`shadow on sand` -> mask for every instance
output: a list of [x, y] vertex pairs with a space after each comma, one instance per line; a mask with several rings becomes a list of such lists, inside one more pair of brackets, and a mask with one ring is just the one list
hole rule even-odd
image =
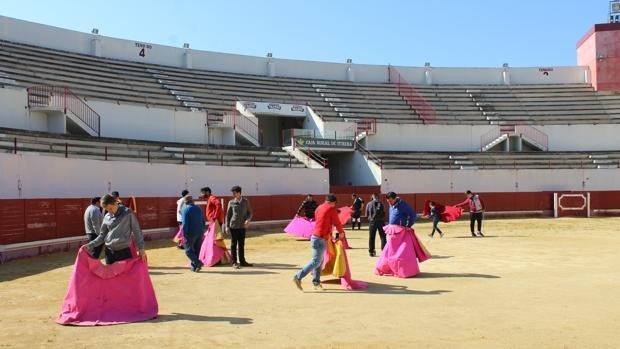
[[437, 278], [480, 278], [495, 279], [500, 278], [499, 276], [486, 274], [466, 273], [440, 273], [424, 272], [420, 273], [413, 278], [422, 278], [426, 279]]
[[[406, 286], [400, 285], [393, 285], [368, 282], [368, 289], [353, 291], [342, 289], [326, 289], [323, 291], [312, 291], [311, 287], [307, 290], [310, 292], [335, 293], [348, 293], [353, 292], [386, 295], [440, 295], [444, 293], [453, 292], [449, 290], [433, 290], [427, 291], [410, 289]], [[323, 284], [336, 285], [340, 285], [339, 279], [330, 279], [322, 282]]]
[[182, 321], [205, 322], [228, 322], [231, 324], [238, 324], [245, 325], [253, 323], [253, 319], [249, 318], [235, 317], [213, 316], [197, 315], [193, 314], [175, 313], [169, 314], [159, 314], [157, 318], [146, 322], [151, 323], [157, 323], [175, 321]]

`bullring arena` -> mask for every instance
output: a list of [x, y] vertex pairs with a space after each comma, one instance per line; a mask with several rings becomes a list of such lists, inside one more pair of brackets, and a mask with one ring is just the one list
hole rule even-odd
[[255, 267], [234, 270], [227, 266], [211, 267], [197, 274], [189, 272], [185, 255], [167, 240], [148, 242], [149, 268], [160, 305], [159, 318], [142, 323], [92, 328], [63, 327], [55, 324], [75, 256], [73, 251], [8, 262], [2, 266], [0, 292], [3, 309], [1, 342], [4, 348], [35, 347], [85, 347], [95, 345], [111, 345], [117, 347], [177, 347], [189, 345], [229, 348], [248, 347], [281, 348], [376, 348], [397, 348], [415, 346], [430, 348], [458, 347], [463, 348], [531, 347], [560, 348], [617, 348], [620, 306], [616, 291], [620, 282], [615, 266], [620, 262], [616, 247], [620, 242], [617, 233], [618, 218], [564, 218], [556, 220], [542, 219], [488, 220], [488, 236], [483, 239], [468, 238], [466, 223], [458, 222], [445, 227], [446, 238], [426, 238], [430, 223], [416, 224], [418, 233], [433, 255], [432, 259], [421, 264], [422, 273], [408, 280], [376, 276], [372, 272], [376, 259], [366, 255], [366, 232], [350, 232], [350, 259], [353, 276], [370, 284], [365, 291], [345, 291], [337, 283], [325, 282], [325, 292], [314, 291], [306, 281], [307, 292], [300, 293], [290, 281], [294, 273], [309, 257], [308, 243], [292, 239], [280, 231], [254, 232], [247, 242], [247, 252]]
[[[620, 77], [613, 55], [620, 45], [620, 23], [596, 24], [577, 43], [578, 66], [464, 68], [420, 67], [306, 61], [195, 50], [102, 36], [95, 28], [90, 34], [0, 16], [0, 329], [0, 348], [171, 347], [246, 348], [616, 348], [620, 346], [619, 256], [620, 168]], [[121, 202], [131, 210], [145, 235], [147, 265], [134, 256], [128, 260], [147, 267], [158, 305], [156, 316], [111, 326], [80, 326], [86, 323], [56, 323], [75, 268], [77, 248], [86, 243], [84, 213], [92, 199], [119, 190]], [[354, 192], [367, 204], [374, 193], [385, 206], [390, 221], [394, 210], [385, 200], [393, 191], [416, 210], [415, 235], [431, 256], [407, 277], [378, 276], [375, 270], [384, 252], [368, 253], [368, 216], [363, 208], [359, 231], [346, 224], [346, 269], [354, 279], [369, 283], [365, 289], [346, 290], [335, 276], [322, 276], [323, 290], [312, 287], [310, 276], [302, 280], [303, 293], [292, 283], [295, 273], [308, 262], [312, 251], [308, 242], [283, 232], [309, 192], [319, 204], [332, 192], [339, 208], [352, 206]], [[177, 202], [183, 189], [195, 197], [202, 213], [207, 199], [199, 198], [202, 187], [210, 187], [225, 211], [233, 199], [230, 187], [239, 185], [253, 207], [244, 248], [250, 265], [236, 268], [227, 263], [190, 270], [188, 258], [172, 240], [178, 230]], [[446, 236], [428, 237], [433, 225], [421, 212], [428, 200], [453, 208], [466, 199], [462, 217], [439, 224]], [[483, 236], [471, 237], [469, 215], [484, 211]], [[106, 282], [115, 282], [119, 262], [95, 267]], [[115, 301], [112, 295], [98, 298], [99, 302]], [[231, 248], [231, 234], [223, 242]], [[483, 208], [473, 201], [483, 198]]]

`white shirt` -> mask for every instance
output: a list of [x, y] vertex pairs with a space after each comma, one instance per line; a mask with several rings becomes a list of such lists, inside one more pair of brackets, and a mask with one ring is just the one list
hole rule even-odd
[[177, 201], [177, 209], [176, 214], [177, 218], [177, 222], [182, 222], [182, 211], [186, 206], [184, 197], [183, 197], [178, 200]]

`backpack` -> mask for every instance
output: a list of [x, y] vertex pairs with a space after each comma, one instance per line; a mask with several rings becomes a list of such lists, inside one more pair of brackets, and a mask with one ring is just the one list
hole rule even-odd
[[376, 221], [380, 221], [385, 220], [385, 210], [384, 206], [380, 201], [376, 201], [373, 206], [374, 206], [375, 210], [374, 220]]

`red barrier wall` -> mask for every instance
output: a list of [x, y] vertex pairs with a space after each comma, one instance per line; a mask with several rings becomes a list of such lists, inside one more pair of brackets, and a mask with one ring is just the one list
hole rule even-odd
[[5, 199], [0, 201], [0, 244], [8, 244], [21, 242], [25, 241], [25, 200], [19, 199]]
[[[73, 236], [84, 235], [83, 213], [91, 200], [83, 198], [44, 199], [0, 199], [0, 244], [7, 244]], [[487, 210], [495, 212], [526, 211], [553, 211], [553, 192], [490, 192], [480, 194], [487, 206]], [[176, 226], [176, 197], [136, 197], [136, 211], [142, 229], [147, 229]], [[255, 221], [276, 220], [285, 220], [294, 216], [305, 195], [275, 195], [271, 196], [248, 196], [253, 208]], [[462, 193], [404, 193], [399, 196], [413, 205], [417, 212], [421, 211], [424, 201], [428, 199], [444, 204], [453, 205], [463, 201], [465, 197]], [[596, 210], [620, 210], [620, 191], [592, 191], [591, 196], [591, 209]], [[336, 194], [339, 206], [350, 206], [352, 202], [350, 192]], [[370, 193], [360, 194], [365, 203], [370, 202]], [[314, 197], [320, 204], [323, 200], [324, 194], [318, 194]], [[231, 197], [227, 196], [224, 199], [224, 211]], [[384, 193], [380, 199], [385, 200]]]

